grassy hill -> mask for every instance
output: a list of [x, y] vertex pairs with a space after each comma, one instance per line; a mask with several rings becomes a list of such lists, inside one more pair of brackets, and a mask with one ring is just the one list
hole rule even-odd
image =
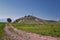
[[41, 19], [34, 16], [28, 15], [29, 16], [25, 16], [15, 20], [14, 23], [18, 23], [27, 24], [43, 24], [45, 21]]
[[[33, 16], [28, 15], [30, 16], [25, 16], [16, 20], [12, 23], [11, 24], [16, 28], [20, 30], [22, 30], [28, 32], [35, 33], [41, 35], [46, 35], [52, 36], [56, 37], [54, 36], [59, 37], [60, 37], [60, 22], [58, 22], [50, 20], [43, 20]], [[0, 40], [6, 40], [4, 39], [9, 40], [8, 36], [6, 35], [4, 30], [5, 24], [5, 23], [0, 22]]]
[[55, 36], [60, 37], [60, 22], [59, 22], [52, 20], [43, 20], [34, 16], [28, 15], [29, 16], [25, 16], [14, 21], [13, 26], [21, 30], [23, 30], [29, 32], [36, 33], [42, 35], [40, 34], [44, 35]]

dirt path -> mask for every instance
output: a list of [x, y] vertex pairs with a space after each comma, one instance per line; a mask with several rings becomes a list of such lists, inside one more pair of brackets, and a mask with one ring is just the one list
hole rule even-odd
[[[20, 30], [19, 30], [15, 28], [10, 24], [8, 26], [7, 23], [4, 29], [6, 33], [10, 38], [12, 40], [60, 40], [60, 38], [48, 36], [44, 36], [32, 33], [28, 33], [24, 31]], [[12, 32], [9, 30], [12, 29]]]

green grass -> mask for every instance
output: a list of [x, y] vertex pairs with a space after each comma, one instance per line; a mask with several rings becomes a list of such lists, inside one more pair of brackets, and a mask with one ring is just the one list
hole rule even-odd
[[2, 23], [1, 21], [0, 26], [0, 39], [2, 39], [5, 34], [4, 35], [4, 30], [3, 30], [5, 23]]
[[[14, 23], [12, 24], [15, 28], [28, 32], [36, 33], [42, 35], [46, 35], [53, 36], [60, 37], [60, 23], [56, 23], [52, 24], [52, 23], [40, 25], [41, 24], [24, 24]], [[0, 23], [0, 40], [2, 40], [5, 35], [6, 37], [6, 35], [4, 31], [4, 29], [5, 23]]]
[[50, 24], [45, 24], [41, 25], [37, 24], [25, 24], [13, 23], [13, 26], [17, 28], [18, 29], [23, 30], [27, 32], [29, 32], [36, 33], [42, 35], [46, 35], [53, 36], [60, 37], [60, 23]]

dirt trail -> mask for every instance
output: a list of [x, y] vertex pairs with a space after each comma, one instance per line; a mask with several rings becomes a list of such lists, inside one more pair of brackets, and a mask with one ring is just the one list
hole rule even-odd
[[[32, 33], [28, 33], [24, 31], [20, 30], [19, 30], [15, 28], [10, 24], [8, 26], [7, 23], [4, 29], [7, 35], [8, 35], [11, 40], [60, 40], [60, 38], [57, 37], [45, 36], [40, 35]], [[10, 29], [12, 29], [12, 33], [11, 30]]]

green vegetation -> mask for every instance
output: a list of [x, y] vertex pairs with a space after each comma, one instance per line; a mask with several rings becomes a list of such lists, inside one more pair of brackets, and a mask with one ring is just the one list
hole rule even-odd
[[[7, 20], [8, 24], [7, 24], [9, 27], [9, 23], [10, 23], [16, 28], [20, 30], [22, 30], [28, 32], [35, 33], [41, 35], [47, 35], [56, 37], [60, 37], [60, 22], [55, 21], [57, 22], [53, 21], [47, 21], [37, 18], [33, 16], [25, 16], [25, 17], [18, 19], [12, 23], [10, 22], [12, 21], [9, 17]], [[10, 37], [9, 39], [8, 34], [7, 36], [4, 30], [5, 24], [6, 23], [0, 22], [0, 40], [10, 40]], [[14, 32], [13, 29], [8, 29], [12, 32]]]
[[12, 20], [9, 18], [7, 18], [7, 22], [11, 23]]
[[17, 23], [13, 23], [13, 26], [17, 28], [18, 29], [23, 30], [27, 32], [29, 32], [36, 33], [42, 35], [40, 34], [45, 35], [53, 36], [60, 37], [60, 23], [51, 23], [47, 24], [49, 23], [45, 24], [41, 24], [43, 25], [37, 24], [23, 24]]
[[4, 32], [3, 28], [4, 28], [5, 23], [0, 23], [0, 39], [3, 39], [4, 34], [5, 36]]

